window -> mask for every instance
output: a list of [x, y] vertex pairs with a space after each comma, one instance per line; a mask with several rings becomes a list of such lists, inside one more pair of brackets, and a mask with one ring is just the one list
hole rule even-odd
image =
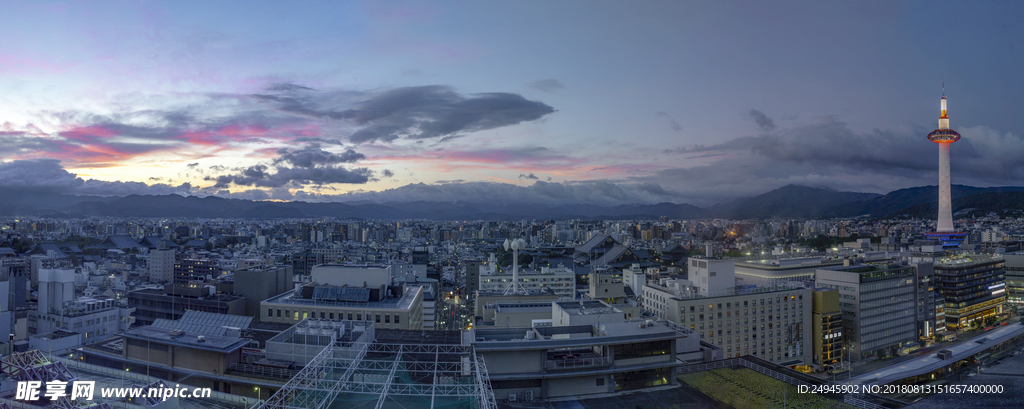
[[400, 323], [399, 320], [399, 315], [397, 314], [395, 315], [394, 316], [394, 322], [395, 324], [399, 324]]
[[604, 386], [605, 383], [605, 379], [603, 378], [597, 378], [596, 381], [596, 386]]
[[363, 320], [362, 318], [362, 314], [356, 314], [356, 319], [357, 321], [361, 321]]
[[320, 313], [320, 317], [321, 319], [325, 319], [326, 315], [325, 316], [325, 312], [321, 311]]
[[329, 314], [329, 319], [334, 320], [334, 313], [332, 312], [330, 313]]
[[352, 313], [348, 313], [347, 315], [347, 319], [351, 321], [352, 319], [353, 321], [353, 315]]
[[285, 316], [285, 318], [291, 317], [291, 315], [290, 310], [285, 310], [284, 314]]
[[376, 314], [375, 319], [376, 324], [381, 322], [381, 318], [380, 314]]
[[391, 320], [390, 319], [391, 316], [389, 315], [385, 315], [385, 323], [390, 323]]

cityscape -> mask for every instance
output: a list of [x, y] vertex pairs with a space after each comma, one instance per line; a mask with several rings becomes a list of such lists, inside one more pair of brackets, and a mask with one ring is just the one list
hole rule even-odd
[[[577, 408], [1015, 408], [1024, 406], [1024, 319], [1024, 134], [1013, 114], [1024, 7], [1012, 3], [614, 2], [314, 2], [110, 3], [39, 2], [5, 5], [0, 61], [0, 335], [0, 408], [110, 409]], [[932, 24], [952, 16], [961, 19], [962, 31], [944, 33]]]

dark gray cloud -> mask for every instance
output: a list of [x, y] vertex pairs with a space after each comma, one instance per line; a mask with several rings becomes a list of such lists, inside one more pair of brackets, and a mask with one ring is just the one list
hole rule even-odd
[[276, 165], [284, 163], [303, 168], [310, 168], [321, 165], [330, 165], [344, 163], [353, 163], [366, 158], [365, 155], [357, 152], [350, 148], [346, 149], [340, 153], [335, 153], [329, 152], [320, 148], [319, 144], [314, 143], [298, 149], [293, 149], [283, 148], [277, 151], [279, 156], [271, 162]]
[[541, 80], [535, 81], [525, 84], [529, 87], [545, 92], [552, 93], [556, 93], [558, 90], [566, 88], [559, 80], [555, 79], [543, 79]]
[[755, 109], [751, 109], [748, 113], [749, 117], [754, 120], [755, 123], [761, 131], [770, 132], [775, 130], [775, 125], [773, 120], [762, 112]]
[[682, 127], [676, 122], [675, 118], [665, 112], [658, 111], [655, 116], [665, 118], [669, 121], [669, 125], [671, 129], [678, 132], [682, 130]]
[[389, 169], [383, 169], [381, 173], [382, 177], [387, 178], [391, 178], [394, 176], [394, 172]]
[[230, 169], [235, 173], [205, 177], [204, 180], [215, 182], [214, 189], [222, 189], [231, 185], [276, 188], [292, 187], [299, 188], [306, 186], [321, 186], [335, 183], [350, 184], [362, 184], [374, 180], [374, 172], [367, 168], [347, 168], [340, 165], [354, 163], [366, 157], [350, 148], [338, 153], [334, 153], [321, 149], [319, 144], [312, 143], [304, 147], [296, 149], [282, 148], [277, 151], [278, 156], [267, 163], [263, 163], [246, 167]]
[[329, 166], [310, 168], [299, 168], [277, 167], [272, 173], [267, 165], [254, 165], [243, 169], [239, 173], [214, 177], [206, 177], [205, 180], [215, 181], [214, 188], [221, 189], [231, 185], [263, 187], [300, 187], [308, 185], [319, 186], [335, 183], [352, 184], [362, 184], [368, 182], [373, 176], [373, 171], [366, 168], [349, 169], [338, 166]]
[[530, 101], [517, 94], [493, 92], [473, 94], [467, 97], [453, 91], [449, 86], [429, 86], [396, 88], [375, 94], [358, 104], [355, 108], [345, 111], [342, 116], [364, 127], [350, 135], [349, 140], [355, 144], [377, 140], [390, 141], [401, 138], [412, 139], [438, 138], [513, 125], [538, 119], [556, 111], [551, 107], [539, 101]]
[[[686, 155], [692, 158], [718, 158], [697, 166], [661, 170], [650, 175], [627, 178], [635, 182], [650, 182], [674, 188], [685, 195], [690, 203], [705, 203], [758, 194], [788, 184], [829, 187], [839, 190], [885, 193], [900, 188], [937, 184], [938, 148], [924, 137], [931, 129], [877, 130], [856, 133], [846, 124], [831, 117], [821, 117], [816, 122], [768, 134], [738, 138], [711, 145], [696, 145], [665, 150], [664, 153]], [[964, 137], [951, 146], [952, 183], [976, 186], [996, 186], [1019, 185], [1024, 176], [1024, 138], [1008, 133], [1001, 133], [986, 127], [979, 126], [957, 129]]]
[[139, 182], [104, 181], [92, 179], [84, 181], [75, 174], [64, 169], [59, 160], [51, 159], [35, 159], [33, 160], [18, 160], [0, 163], [0, 188], [17, 189], [29, 191], [84, 195], [119, 196], [134, 194], [148, 194], [152, 195], [167, 194], [189, 194], [195, 190], [188, 182], [177, 186], [162, 183], [150, 184]]
[[314, 91], [314, 89], [309, 87], [291, 83], [275, 83], [264, 88], [269, 91], [280, 92], [299, 92]]
[[276, 111], [302, 117], [347, 121], [360, 127], [348, 137], [351, 142], [390, 141], [401, 138], [412, 139], [449, 138], [472, 132], [502, 127], [539, 119], [553, 112], [553, 108], [541, 102], [528, 100], [517, 94], [507, 93], [481, 93], [465, 96], [455, 92], [449, 86], [433, 85], [427, 86], [393, 88], [377, 92], [368, 93], [341, 91], [314, 93], [281, 92], [251, 95], [256, 100], [271, 105]]
[[291, 140], [292, 142], [299, 143], [319, 143], [326, 144], [343, 146], [344, 145], [342, 141], [338, 139], [331, 139], [316, 137], [299, 137]]
[[527, 174], [521, 174], [517, 177], [520, 179], [528, 179], [539, 180], [539, 179], [534, 173], [531, 173]]
[[187, 164], [187, 167], [191, 169], [197, 168], [200, 164], [197, 162], [193, 163], [191, 163]]

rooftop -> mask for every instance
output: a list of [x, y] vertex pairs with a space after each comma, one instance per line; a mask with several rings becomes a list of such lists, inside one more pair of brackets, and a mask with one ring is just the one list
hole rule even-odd
[[292, 290], [263, 301], [265, 303], [272, 303], [315, 306], [336, 307], [352, 307], [406, 310], [410, 308], [417, 294], [423, 291], [421, 286], [407, 286], [401, 298], [397, 297], [387, 298], [381, 301], [368, 301], [364, 302], [354, 301], [319, 300], [300, 298], [296, 298], [296, 291]]
[[[544, 312], [549, 313], [553, 310], [550, 302], [547, 303], [499, 303], [493, 304], [495, 311], [499, 313], [521, 313]], [[486, 305], [485, 308], [491, 307], [492, 305]]]
[[623, 312], [615, 308], [610, 306], [600, 301], [592, 300], [579, 300], [577, 301], [561, 301], [557, 302], [558, 306], [571, 315], [594, 315], [618, 313], [620, 314]]
[[632, 343], [648, 340], [671, 339], [697, 335], [688, 329], [666, 321], [650, 321], [649, 325], [644, 321], [633, 321], [629, 322], [609, 323], [598, 325], [579, 325], [552, 327], [488, 328], [476, 328], [472, 330], [477, 349], [538, 348], [547, 348], [586, 344], [591, 345], [595, 344]]
[[984, 254], [962, 253], [939, 259], [934, 263], [935, 267], [954, 267], [959, 268], [988, 263], [1003, 261], [1003, 258], [1001, 254]]
[[226, 353], [232, 352], [243, 347], [251, 341], [245, 338], [211, 335], [203, 335], [204, 339], [200, 341], [198, 334], [185, 332], [168, 328], [161, 328], [149, 326], [126, 330], [122, 335], [127, 338], [146, 340], [160, 343], [196, 349], [200, 349]]

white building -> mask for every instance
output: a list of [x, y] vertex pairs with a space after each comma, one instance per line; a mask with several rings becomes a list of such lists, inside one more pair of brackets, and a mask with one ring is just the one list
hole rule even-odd
[[162, 249], [154, 249], [149, 252], [149, 281], [172, 282], [174, 277], [175, 250], [166, 248]]
[[759, 288], [745, 293], [741, 289], [729, 295], [713, 296], [702, 296], [697, 288], [684, 289], [686, 281], [680, 281], [671, 286], [651, 283], [644, 287], [642, 300], [645, 309], [654, 313], [657, 317], [675, 322], [700, 334], [701, 339], [722, 348], [726, 357], [737, 357], [749, 354], [779, 364], [811, 363], [811, 328], [812, 310], [811, 289], [801, 287], [794, 283], [792, 287], [783, 286]]
[[[571, 299], [575, 297], [575, 274], [572, 269], [563, 266], [553, 267], [542, 267], [538, 270], [519, 269], [518, 278], [520, 282], [527, 291], [549, 288], [560, 297]], [[497, 261], [493, 254], [488, 262], [480, 266], [479, 285], [480, 291], [495, 291], [500, 292], [506, 289], [512, 282], [512, 273], [511, 268], [504, 270], [497, 270]]]

